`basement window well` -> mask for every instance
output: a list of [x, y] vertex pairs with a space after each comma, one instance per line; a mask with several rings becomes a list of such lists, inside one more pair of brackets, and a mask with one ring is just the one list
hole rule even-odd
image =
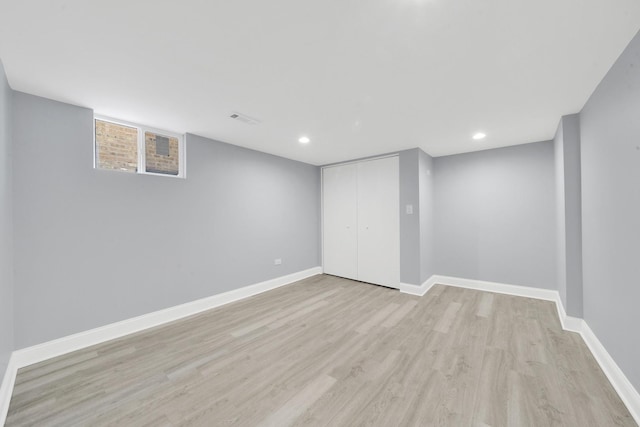
[[101, 117], [94, 117], [94, 167], [98, 169], [114, 170], [124, 172], [179, 177], [186, 178], [185, 163], [185, 150], [184, 137], [177, 134], [113, 119]]

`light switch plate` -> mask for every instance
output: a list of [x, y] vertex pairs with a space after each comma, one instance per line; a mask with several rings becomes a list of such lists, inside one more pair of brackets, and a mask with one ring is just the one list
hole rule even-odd
[[406, 206], [406, 214], [411, 215], [413, 214], [413, 205], [409, 204], [407, 205]]

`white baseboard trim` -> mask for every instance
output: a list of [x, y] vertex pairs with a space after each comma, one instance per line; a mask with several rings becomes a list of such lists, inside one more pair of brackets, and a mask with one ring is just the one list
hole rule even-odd
[[614, 388], [638, 425], [640, 425], [640, 395], [602, 344], [586, 322], [583, 321], [581, 335], [586, 344]]
[[[322, 273], [322, 267], [313, 268], [234, 290], [122, 321], [12, 352], [0, 389], [0, 425], [4, 425], [17, 372], [19, 368], [77, 350], [157, 326], [274, 289]], [[640, 395], [627, 378], [583, 319], [567, 316], [557, 291], [444, 276], [433, 275], [421, 285], [400, 284], [400, 292], [423, 297], [435, 284], [439, 284], [552, 301], [556, 303], [559, 318], [564, 330], [580, 333], [594, 357], [638, 424], [640, 424]]]
[[0, 425], [4, 425], [9, 408], [10, 400], [14, 386], [18, 368], [16, 365], [15, 360], [12, 354], [9, 360], [0, 389]]
[[283, 276], [183, 304], [171, 307], [75, 334], [15, 351], [14, 356], [19, 367], [27, 366], [36, 363], [67, 353], [157, 326], [252, 296], [322, 273], [321, 267], [315, 267], [310, 269]]
[[578, 333], [582, 333], [583, 327], [585, 323], [583, 319], [569, 316], [566, 314], [564, 306], [558, 292], [556, 292], [557, 294], [556, 306], [558, 314], [562, 327], [564, 330]]
[[475, 280], [446, 276], [433, 275], [430, 280], [434, 278], [436, 283], [452, 286], [498, 293], [551, 301], [557, 301], [559, 297], [557, 291], [545, 289], [523, 286], [484, 281]]
[[436, 282], [433, 278], [437, 276], [432, 276], [421, 285], [417, 285], [401, 283], [399, 289], [402, 293], [418, 296], [422, 296], [426, 294]]
[[558, 314], [563, 330], [575, 332], [580, 334], [596, 360], [636, 422], [640, 426], [640, 395], [630, 382], [587, 324], [585, 320], [567, 315], [558, 291], [521, 286], [443, 276], [434, 275], [427, 281], [433, 284], [439, 284], [525, 297], [551, 301], [555, 302]]
[[511, 295], [551, 301], [556, 303], [559, 318], [563, 329], [574, 332], [581, 333], [584, 321], [579, 318], [567, 316], [558, 291], [524, 286], [460, 278], [448, 276], [433, 275], [420, 286], [400, 283], [400, 291], [412, 295], [422, 296], [435, 284], [440, 284], [471, 289]]
[[583, 331], [584, 319], [568, 316], [566, 313], [558, 291], [518, 285], [513, 285], [494, 282], [482, 281], [452, 277], [434, 275], [428, 280], [434, 283], [440, 283], [446, 285], [491, 292], [531, 298], [555, 302], [559, 319], [564, 330], [580, 333]]
[[580, 333], [584, 322], [582, 319], [569, 316], [566, 313], [558, 291], [525, 286], [483, 281], [436, 275], [429, 280], [435, 278], [435, 282], [453, 286], [518, 296], [550, 301], [555, 302], [561, 324], [564, 330]]
[[65, 354], [74, 351], [177, 320], [217, 307], [281, 287], [318, 274], [322, 274], [322, 266], [309, 269], [276, 278], [219, 294], [121, 321], [18, 350], [13, 352], [0, 391], [0, 425], [4, 425], [17, 370], [23, 367]]

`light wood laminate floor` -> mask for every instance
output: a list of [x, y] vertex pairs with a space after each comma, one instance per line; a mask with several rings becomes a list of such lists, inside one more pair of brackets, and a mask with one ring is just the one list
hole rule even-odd
[[179, 425], [240, 426], [595, 426], [636, 425], [578, 334], [562, 331], [554, 303], [439, 285], [434, 286], [424, 297], [414, 297], [389, 289], [324, 275], [318, 276], [185, 319], [46, 361], [19, 370], [6, 425], [169, 426]]

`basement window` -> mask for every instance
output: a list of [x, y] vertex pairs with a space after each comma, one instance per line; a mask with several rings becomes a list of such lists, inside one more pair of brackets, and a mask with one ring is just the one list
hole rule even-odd
[[94, 117], [94, 167], [98, 169], [114, 170], [131, 173], [185, 177], [185, 146], [183, 136], [173, 133], [109, 118]]

